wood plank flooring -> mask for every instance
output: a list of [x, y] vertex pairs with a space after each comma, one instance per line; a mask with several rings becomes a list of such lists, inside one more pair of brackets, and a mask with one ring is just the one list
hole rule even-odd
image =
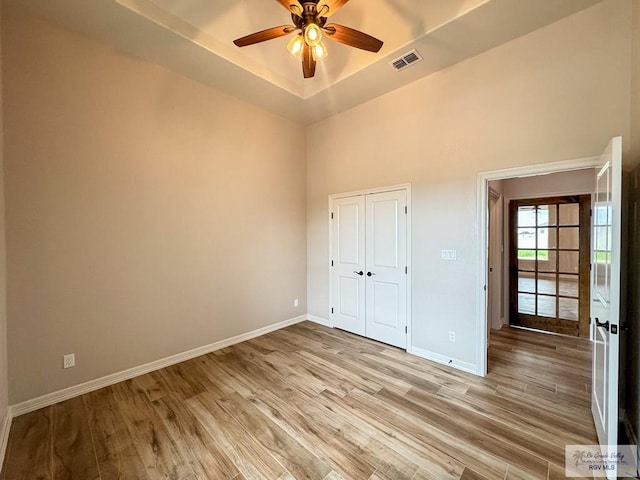
[[196, 479], [427, 480], [564, 479], [564, 444], [594, 444], [596, 436], [590, 411], [590, 388], [591, 346], [583, 339], [547, 335], [505, 327], [491, 334], [488, 377], [481, 378], [415, 357], [395, 348], [340, 331], [306, 322], [15, 418], [0, 480], [37, 479], [109, 480], [114, 479]]

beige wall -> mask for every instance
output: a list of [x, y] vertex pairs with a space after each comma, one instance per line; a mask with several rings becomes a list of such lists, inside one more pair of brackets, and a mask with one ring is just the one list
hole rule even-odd
[[630, 164], [636, 165], [640, 164], [640, 0], [633, 0], [633, 12], [632, 16], [633, 28], [633, 38], [631, 58], [632, 72], [631, 126], [631, 143], [632, 147], [628, 162]]
[[[224, 95], [164, 69], [124, 55], [103, 44], [7, 9], [2, 23], [5, 135], [10, 402], [14, 403], [301, 315], [306, 312], [305, 130], [301, 126]], [[77, 367], [62, 370], [62, 355], [75, 352]], [[300, 298], [300, 307], [293, 308], [293, 298]]]
[[[310, 313], [327, 319], [329, 306], [327, 195], [390, 184], [412, 183], [412, 216], [413, 346], [470, 364], [477, 363], [478, 289], [477, 172], [601, 154], [611, 137], [622, 134], [627, 142], [629, 137], [631, 1], [610, 0], [310, 127], [307, 134], [308, 304]], [[457, 249], [457, 262], [440, 261], [441, 249]], [[456, 330], [456, 343], [448, 342], [448, 330]]]
[[506, 200], [515, 199], [532, 198], [542, 196], [558, 196], [574, 194], [583, 194], [595, 192], [595, 180], [596, 172], [592, 169], [583, 169], [575, 171], [508, 179], [502, 181], [503, 194]]
[[[2, 107], [3, 103], [2, 65], [0, 61], [0, 426], [2, 426], [8, 411], [8, 377], [7, 362], [8, 358], [7, 347], [7, 317], [6, 294], [6, 248], [5, 225], [5, 206], [4, 183], [4, 154], [3, 123]], [[2, 4], [0, 1], [0, 38], [2, 33]], [[0, 41], [0, 60], [2, 57], [2, 47]]]

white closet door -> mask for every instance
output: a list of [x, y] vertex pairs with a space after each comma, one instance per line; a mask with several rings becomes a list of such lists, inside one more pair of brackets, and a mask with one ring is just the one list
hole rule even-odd
[[364, 274], [365, 264], [365, 202], [364, 195], [337, 199], [333, 201], [332, 238], [332, 258], [331, 276], [332, 298], [332, 321], [334, 326], [359, 335], [365, 335], [365, 278]]
[[405, 190], [366, 195], [366, 336], [373, 339], [406, 349], [407, 301], [407, 216], [406, 211], [407, 199]]

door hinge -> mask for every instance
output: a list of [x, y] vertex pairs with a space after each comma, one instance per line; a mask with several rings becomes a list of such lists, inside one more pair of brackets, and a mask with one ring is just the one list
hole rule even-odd
[[484, 285], [484, 291], [487, 291], [487, 287], [488, 286]]
[[593, 216], [593, 209], [590, 209], [590, 216]]
[[334, 313], [334, 309], [332, 306], [331, 311], [332, 315]]
[[409, 267], [405, 266], [405, 274], [408, 274], [408, 268]]
[[333, 268], [334, 264], [334, 262], [332, 259], [331, 261], [331, 265]]
[[408, 212], [408, 208], [406, 205], [404, 208], [405, 214], [409, 213]]
[[405, 334], [409, 333], [408, 332], [408, 328], [409, 327], [405, 326]]
[[589, 270], [592, 271], [592, 265], [590, 262], [589, 266]]
[[331, 219], [335, 218], [334, 217], [334, 213], [332, 211], [331, 213]]

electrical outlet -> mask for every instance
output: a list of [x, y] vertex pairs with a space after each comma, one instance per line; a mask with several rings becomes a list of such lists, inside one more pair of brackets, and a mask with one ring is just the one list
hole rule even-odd
[[294, 307], [298, 307], [299, 305], [299, 301], [296, 297], [296, 299], [294, 299], [293, 305]]
[[70, 368], [75, 366], [75, 354], [68, 354], [63, 356], [63, 368]]
[[449, 341], [451, 342], [455, 342], [456, 340], [455, 336], [455, 332], [453, 331], [449, 331]]

